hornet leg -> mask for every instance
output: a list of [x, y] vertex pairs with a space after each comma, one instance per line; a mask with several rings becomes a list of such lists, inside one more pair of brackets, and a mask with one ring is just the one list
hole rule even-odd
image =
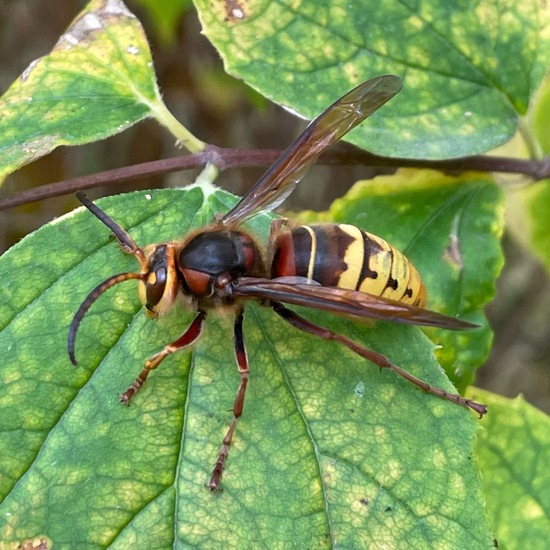
[[449, 400], [466, 408], [472, 409], [482, 417], [487, 411], [486, 406], [463, 397], [457, 394], [450, 393], [442, 389], [435, 387], [424, 381], [415, 377], [391, 362], [383, 355], [362, 346], [343, 335], [331, 331], [320, 326], [314, 324], [277, 302], [273, 302], [272, 306], [276, 313], [293, 326], [305, 332], [319, 337], [325, 340], [333, 340], [342, 344], [352, 351], [372, 362], [382, 369], [387, 368], [411, 382], [423, 390], [445, 400]]
[[238, 370], [241, 379], [233, 407], [233, 420], [225, 436], [216, 461], [208, 487], [211, 491], [215, 491], [219, 490], [222, 475], [226, 458], [227, 458], [233, 435], [238, 421], [242, 414], [249, 374], [249, 367], [243, 332], [243, 312], [241, 309], [235, 317], [234, 328], [234, 339], [235, 353]]
[[202, 333], [203, 323], [207, 313], [201, 309], [191, 324], [179, 338], [173, 342], [167, 345], [159, 352], [155, 354], [145, 362], [144, 368], [135, 380], [129, 387], [120, 397], [120, 401], [124, 404], [128, 404], [131, 399], [141, 388], [145, 382], [150, 372], [158, 367], [165, 357], [177, 351], [190, 346], [198, 340]]

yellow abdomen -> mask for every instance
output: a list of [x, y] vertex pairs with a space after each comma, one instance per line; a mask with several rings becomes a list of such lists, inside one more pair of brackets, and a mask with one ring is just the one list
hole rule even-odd
[[309, 226], [300, 226], [282, 234], [276, 238], [271, 277], [298, 276], [314, 280], [324, 286], [330, 286], [355, 290], [422, 307], [426, 304], [426, 290], [418, 272], [407, 258], [381, 238], [366, 232], [354, 226], [345, 224], [322, 224]]

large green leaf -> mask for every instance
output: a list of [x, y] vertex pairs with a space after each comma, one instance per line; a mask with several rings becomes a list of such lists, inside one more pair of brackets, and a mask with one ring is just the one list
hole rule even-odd
[[489, 404], [490, 412], [482, 422], [483, 429], [479, 433], [476, 445], [477, 454], [487, 500], [489, 516], [494, 526], [497, 538], [502, 548], [519, 548], [546, 549], [550, 538], [550, 473], [548, 466], [550, 459], [550, 418], [529, 404], [520, 396], [510, 399], [474, 388], [469, 393], [472, 398], [480, 399]]
[[394, 73], [404, 77], [404, 90], [389, 106], [373, 117], [373, 124], [357, 129], [349, 140], [379, 154], [418, 158], [438, 158], [455, 157], [487, 151], [507, 141], [515, 132], [519, 115], [525, 114], [532, 94], [548, 67], [550, 59], [549, 20], [550, 8], [537, 0], [510, 2], [495, 0], [427, 1], [423, 2], [326, 0], [219, 2], [195, 0], [205, 33], [222, 55], [226, 69], [268, 97], [311, 118], [333, 100], [358, 83], [378, 74]]
[[[335, 345], [298, 333], [267, 309], [248, 304], [245, 328], [252, 372], [244, 412], [234, 439], [223, 480], [223, 492], [213, 495], [204, 487], [231, 416], [230, 410], [239, 381], [232, 353], [231, 318], [211, 315], [203, 339], [191, 353], [178, 353], [166, 360], [127, 409], [119, 404], [117, 396], [135, 377], [146, 358], [180, 333], [192, 317], [179, 308], [158, 322], [149, 321], [140, 309], [133, 282], [117, 286], [100, 298], [86, 316], [76, 343], [80, 367], [74, 370], [66, 355], [67, 329], [77, 306], [94, 285], [114, 273], [136, 268], [135, 260], [120, 251], [104, 226], [82, 209], [44, 227], [15, 246], [0, 259], [0, 276], [12, 284], [0, 287], [0, 349], [4, 350], [0, 370], [0, 487], [3, 501], [0, 507], [0, 539], [10, 543], [41, 535], [58, 548], [184, 548], [389, 547], [490, 548], [491, 542], [471, 446], [478, 420], [468, 411], [425, 393]], [[198, 188], [140, 193], [103, 199], [100, 204], [142, 244], [175, 238], [208, 221], [214, 212], [226, 210], [236, 200], [220, 190], [211, 195]], [[388, 354], [393, 361], [433, 384], [453, 389], [433, 358], [433, 344], [416, 328], [379, 323], [376, 329], [323, 314], [305, 313], [311, 318]], [[267, 235], [270, 220], [263, 214], [251, 222], [250, 229], [262, 239]]]
[[163, 103], [157, 86], [148, 43], [140, 23], [121, 0], [93, 0], [75, 19], [59, 40], [51, 53], [33, 62], [0, 99], [0, 178], [21, 166], [46, 154], [60, 145], [75, 145], [99, 140], [119, 132], [146, 117], [152, 116], [168, 127], [181, 142], [193, 150], [199, 150], [203, 144], [192, 136], [170, 114]]
[[[428, 289], [428, 308], [453, 316], [458, 316], [483, 326], [475, 331], [459, 332], [428, 330], [429, 334], [441, 346], [436, 355], [453, 381], [462, 390], [473, 381], [476, 369], [486, 360], [492, 340], [492, 333], [483, 315], [482, 309], [494, 296], [494, 282], [503, 266], [503, 257], [500, 245], [504, 224], [504, 198], [500, 189], [489, 176], [478, 174], [465, 174], [459, 177], [448, 177], [438, 172], [428, 171], [401, 170], [394, 176], [381, 176], [369, 181], [358, 182], [342, 199], [336, 200], [323, 217], [332, 221], [352, 223], [386, 239], [404, 253], [417, 268]], [[315, 214], [301, 215], [304, 220], [313, 219]]]

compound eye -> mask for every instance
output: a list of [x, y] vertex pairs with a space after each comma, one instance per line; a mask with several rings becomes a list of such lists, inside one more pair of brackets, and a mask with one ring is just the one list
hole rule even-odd
[[150, 310], [154, 310], [154, 307], [159, 303], [163, 296], [166, 287], [167, 277], [167, 271], [166, 267], [159, 267], [148, 275], [146, 283], [146, 307]]

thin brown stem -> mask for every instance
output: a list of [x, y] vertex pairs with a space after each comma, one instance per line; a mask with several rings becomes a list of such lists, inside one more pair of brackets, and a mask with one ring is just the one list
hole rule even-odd
[[[260, 149], [244, 150], [220, 148], [209, 145], [203, 152], [143, 163], [74, 178], [46, 185], [10, 196], [0, 200], [0, 211], [6, 209], [41, 200], [109, 184], [114, 187], [118, 184], [129, 180], [201, 167], [209, 162], [215, 164], [221, 171], [230, 168], [239, 167], [268, 166], [277, 159], [282, 151], [271, 149]], [[445, 171], [466, 171], [471, 170], [522, 174], [536, 180], [550, 178], [550, 156], [539, 160], [529, 160], [491, 156], [473, 156], [447, 160], [423, 160], [380, 157], [346, 144], [342, 145], [320, 156], [319, 163], [327, 165], [360, 165], [396, 168], [400, 167], [429, 168]]]

